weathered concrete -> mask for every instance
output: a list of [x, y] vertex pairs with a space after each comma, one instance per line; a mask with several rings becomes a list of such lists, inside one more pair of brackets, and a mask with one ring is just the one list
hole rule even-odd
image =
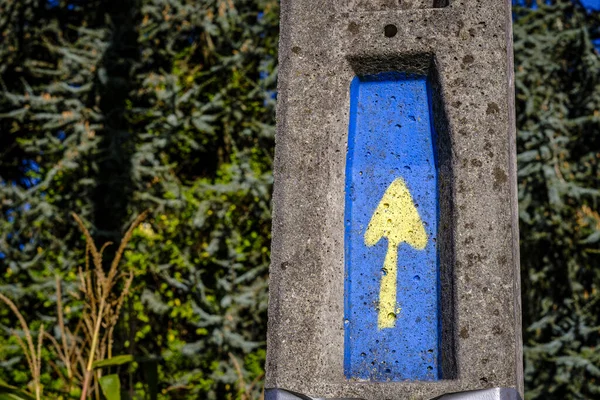
[[[451, 0], [446, 8], [444, 2], [419, 0], [396, 2], [377, 0], [282, 0], [279, 84], [278, 128], [276, 143], [274, 210], [266, 386], [283, 388], [316, 397], [357, 397], [369, 400], [410, 398], [428, 399], [448, 393], [495, 387], [515, 387], [522, 393], [521, 331], [512, 66], [510, 1]], [[355, 76], [389, 71], [428, 74], [433, 88], [433, 109], [438, 137], [440, 216], [439, 249], [441, 275], [443, 380], [435, 382], [378, 382], [347, 380], [344, 374], [344, 207], [345, 169], [348, 134], [350, 83]]]
[[[492, 389], [486, 389], [457, 393], [447, 394], [430, 400], [521, 400], [520, 396], [516, 389], [512, 388], [494, 388]], [[282, 389], [267, 389], [265, 395], [265, 400], [363, 400], [361, 399], [351, 399], [347, 398], [341, 399], [327, 399], [310, 397], [299, 393], [289, 392]]]

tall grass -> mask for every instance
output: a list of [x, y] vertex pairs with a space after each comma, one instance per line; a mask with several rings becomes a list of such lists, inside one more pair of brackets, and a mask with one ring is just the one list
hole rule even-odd
[[13, 333], [26, 358], [32, 378], [33, 390], [36, 400], [42, 399], [42, 386], [40, 382], [42, 367], [41, 357], [43, 340], [47, 338], [51, 344], [51, 348], [56, 360], [49, 361], [51, 367], [66, 383], [66, 392], [76, 387], [81, 389], [80, 400], [84, 400], [93, 394], [96, 399], [100, 398], [99, 382], [102, 370], [93, 368], [95, 363], [113, 357], [113, 335], [122, 307], [133, 281], [133, 272], [119, 271], [119, 263], [136, 227], [146, 218], [148, 212], [144, 212], [135, 219], [125, 234], [109, 267], [105, 269], [103, 258], [104, 250], [113, 243], [107, 242], [98, 250], [91, 235], [78, 214], [71, 213], [86, 239], [85, 266], [78, 271], [79, 291], [75, 296], [82, 300], [84, 305], [80, 318], [72, 325], [76, 327], [72, 331], [65, 321], [60, 278], [56, 276], [57, 314], [57, 323], [60, 334], [60, 341], [46, 332], [42, 323], [37, 334], [37, 343], [35, 343], [30, 328], [22, 314], [12, 300], [0, 293], [0, 300], [9, 306], [18, 319], [24, 338], [13, 329]]

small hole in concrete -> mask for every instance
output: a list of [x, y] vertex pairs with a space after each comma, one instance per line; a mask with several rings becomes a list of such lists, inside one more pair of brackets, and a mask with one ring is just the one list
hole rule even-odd
[[386, 37], [393, 37], [397, 34], [398, 30], [396, 26], [392, 24], [391, 24], [384, 26], [384, 33]]
[[449, 1], [447, 0], [434, 0], [433, 8], [443, 8], [448, 6], [449, 5]]

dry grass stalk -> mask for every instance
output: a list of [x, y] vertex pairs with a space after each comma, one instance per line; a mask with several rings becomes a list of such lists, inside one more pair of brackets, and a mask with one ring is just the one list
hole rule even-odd
[[[241, 400], [252, 400], [253, 396], [253, 391], [256, 386], [263, 378], [264, 374], [258, 376], [249, 384], [247, 384], [243, 375], [242, 369], [240, 364], [236, 357], [230, 352], [229, 356], [232, 361], [235, 370], [238, 377], [237, 386], [238, 384], [238, 392]], [[264, 398], [264, 389], [260, 396], [260, 400]]]
[[78, 335], [81, 328], [81, 320], [77, 325], [74, 333], [67, 327], [64, 321], [64, 309], [62, 301], [62, 291], [59, 277], [57, 275], [56, 280], [57, 312], [58, 326], [61, 338], [61, 344], [51, 335], [45, 332], [45, 337], [48, 338], [53, 347], [56, 354], [66, 370], [67, 376], [65, 377], [60, 367], [49, 359], [49, 364], [53, 369], [66, 383], [66, 391], [69, 392], [74, 385], [80, 385], [83, 379], [82, 375], [77, 368], [78, 365], [85, 365], [79, 349], [86, 346]]
[[[119, 273], [118, 267], [125, 249], [133, 234], [134, 229], [145, 219], [148, 213], [144, 212], [136, 218], [124, 236], [107, 273], [103, 270], [103, 255], [104, 251], [110, 243], [105, 244], [98, 250], [89, 232], [79, 217], [73, 213], [73, 217], [78, 224], [86, 239], [86, 266], [85, 271], [79, 269], [80, 289], [86, 300], [85, 308], [82, 317], [86, 341], [90, 343], [86, 353], [87, 362], [85, 369], [82, 387], [81, 400], [86, 399], [88, 393], [92, 387], [97, 388], [97, 381], [100, 374], [94, 374], [93, 367], [94, 362], [112, 357], [113, 333], [120, 314], [121, 308], [133, 281], [133, 276], [131, 272], [127, 274]], [[113, 288], [119, 283], [123, 284], [119, 294], [113, 292]], [[100, 394], [96, 388], [96, 395]], [[90, 266], [90, 254], [92, 267]]]
[[[81, 400], [85, 400], [92, 392], [97, 400], [101, 398], [98, 383], [101, 373], [93, 369], [94, 362], [112, 357], [113, 333], [119, 317], [122, 306], [133, 281], [133, 273], [119, 273], [118, 266], [135, 229], [146, 217], [147, 211], [136, 218], [124, 236], [107, 273], [103, 270], [103, 252], [111, 243], [106, 243], [98, 250], [89, 232], [79, 217], [74, 212], [72, 215], [86, 238], [85, 270], [79, 269], [79, 289], [83, 297], [84, 306], [81, 318], [72, 332], [65, 323], [61, 284], [58, 275], [56, 279], [57, 311], [58, 327], [61, 337], [60, 343], [51, 335], [46, 332], [42, 324], [39, 329], [36, 347], [34, 343], [29, 326], [15, 304], [7, 297], [0, 293], [0, 300], [8, 305], [18, 319], [25, 337], [25, 342], [15, 331], [13, 333], [26, 358], [31, 374], [36, 400], [41, 400], [42, 388], [40, 382], [43, 338], [48, 338], [58, 358], [66, 370], [67, 392], [75, 385], [81, 386]], [[51, 360], [49, 364], [61, 378], [65, 379], [60, 366]], [[112, 289], [121, 284], [121, 290], [117, 292]]]
[[7, 297], [0, 293], [0, 299], [11, 309], [18, 319], [26, 340], [26, 344], [22, 339], [14, 330], [12, 333], [15, 337], [25, 356], [32, 376], [32, 382], [34, 389], [36, 400], [41, 400], [42, 388], [40, 383], [41, 367], [41, 351], [44, 333], [44, 328], [41, 324], [38, 337], [37, 352], [36, 351], [30, 329], [23, 316], [20, 312], [15, 304]]

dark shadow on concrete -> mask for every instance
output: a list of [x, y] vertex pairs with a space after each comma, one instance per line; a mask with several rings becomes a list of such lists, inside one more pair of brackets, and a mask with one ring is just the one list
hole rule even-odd
[[428, 75], [428, 80], [431, 93], [430, 99], [432, 103], [434, 128], [437, 134], [437, 155], [439, 199], [439, 233], [438, 254], [440, 262], [440, 305], [442, 312], [441, 328], [442, 335], [441, 352], [442, 378], [447, 379], [458, 379], [458, 372], [456, 354], [457, 333], [455, 305], [457, 301], [456, 297], [454, 268], [455, 264], [455, 240], [454, 236], [455, 228], [454, 185], [453, 160], [453, 143], [446, 111], [446, 104], [443, 97], [442, 81], [433, 56]]

